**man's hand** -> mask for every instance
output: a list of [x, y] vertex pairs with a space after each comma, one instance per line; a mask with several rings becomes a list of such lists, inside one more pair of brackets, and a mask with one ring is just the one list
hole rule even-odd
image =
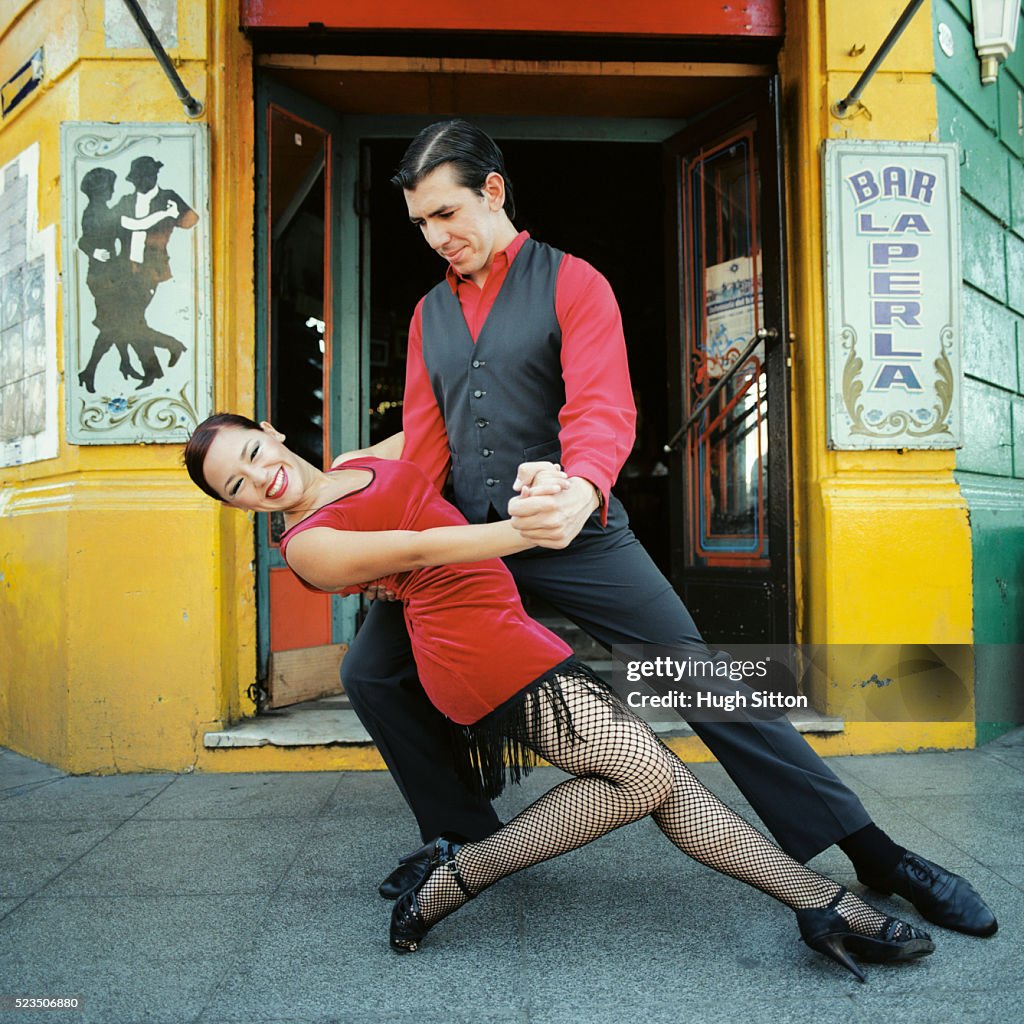
[[532, 468], [539, 464], [525, 464], [520, 467], [515, 487], [522, 495], [510, 500], [508, 509], [513, 527], [526, 538], [543, 547], [561, 549], [567, 547], [578, 534], [592, 513], [599, 507], [600, 499], [595, 486], [582, 477], [570, 477], [565, 482], [566, 486], [554, 493], [540, 494], [534, 489], [540, 485], [533, 482], [539, 473]]
[[393, 591], [382, 586], [378, 580], [367, 585], [362, 591], [363, 596], [370, 600], [395, 601], [398, 597]]

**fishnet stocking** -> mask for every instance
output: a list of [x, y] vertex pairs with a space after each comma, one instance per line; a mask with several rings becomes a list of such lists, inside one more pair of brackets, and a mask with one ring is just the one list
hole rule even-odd
[[[665, 836], [692, 859], [757, 888], [793, 909], [827, 906], [841, 890], [839, 885], [793, 860], [707, 790], [682, 762], [659, 741], [647, 725], [624, 706], [597, 698], [586, 679], [562, 678], [562, 690], [572, 714], [577, 740], [559, 732], [550, 712], [541, 715], [539, 732], [531, 737], [530, 746], [546, 760], [576, 777], [558, 784], [486, 840], [463, 845], [453, 860], [467, 888], [475, 894], [519, 870], [578, 848], [619, 827], [651, 814]], [[419, 891], [418, 904], [428, 926], [458, 909], [468, 899], [449, 870], [436, 870]], [[835, 908], [853, 930], [870, 936], [880, 933], [887, 918], [848, 892]]]

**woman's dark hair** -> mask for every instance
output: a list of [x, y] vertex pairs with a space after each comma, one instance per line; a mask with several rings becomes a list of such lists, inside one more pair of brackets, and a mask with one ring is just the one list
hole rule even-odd
[[102, 167], [95, 167], [86, 172], [80, 183], [80, 190], [91, 198], [108, 192], [112, 193], [116, 179], [116, 175], [112, 170]]
[[247, 417], [231, 413], [218, 413], [211, 416], [198, 425], [191, 435], [184, 449], [182, 460], [192, 481], [206, 494], [219, 501], [224, 501], [223, 497], [212, 488], [204, 476], [203, 466], [211, 444], [221, 428], [227, 426], [253, 430], [262, 430], [260, 424]]
[[452, 163], [457, 183], [482, 195], [484, 184], [489, 173], [497, 173], [503, 178], [505, 186], [505, 199], [503, 207], [510, 220], [516, 215], [512, 184], [505, 168], [503, 154], [493, 139], [477, 127], [461, 119], [456, 119], [434, 123], [421, 130], [408, 147], [391, 182], [396, 187], [409, 191], [414, 190], [425, 177], [438, 167], [447, 163]]

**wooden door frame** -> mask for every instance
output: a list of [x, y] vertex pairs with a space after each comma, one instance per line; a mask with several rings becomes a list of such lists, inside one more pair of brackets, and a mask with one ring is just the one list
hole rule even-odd
[[[789, 333], [786, 281], [787, 270], [780, 123], [780, 84], [776, 75], [727, 103], [710, 116], [691, 123], [673, 143], [673, 152], [666, 152], [667, 193], [676, 228], [669, 238], [666, 254], [667, 294], [680, 294], [682, 301], [669, 308], [671, 400], [684, 422], [690, 414], [690, 397], [684, 376], [688, 368], [682, 365], [686, 330], [692, 321], [692, 290], [685, 279], [686, 272], [679, 149], [722, 136], [746, 122], [755, 121], [761, 130], [755, 147], [760, 180], [761, 252], [778, 252], [778, 265], [763, 273], [765, 326], [776, 329], [777, 339], [767, 342], [766, 364], [773, 373], [769, 403], [769, 452], [783, 452], [786, 472], [780, 474], [776, 463], [769, 462], [768, 508], [771, 571], [686, 567], [682, 533], [672, 538], [672, 582], [686, 599], [687, 584], [713, 583], [717, 572], [724, 585], [745, 575], [752, 584], [763, 578], [766, 588], [778, 588], [777, 602], [782, 615], [773, 619], [772, 643], [791, 643], [795, 638], [794, 562]], [[683, 446], [677, 446], [671, 457], [680, 486], [672, 491], [672, 523], [681, 525], [690, 514], [688, 474], [685, 467]], [[774, 280], [775, 289], [768, 289], [769, 280]], [[776, 411], [781, 403], [783, 416]]]

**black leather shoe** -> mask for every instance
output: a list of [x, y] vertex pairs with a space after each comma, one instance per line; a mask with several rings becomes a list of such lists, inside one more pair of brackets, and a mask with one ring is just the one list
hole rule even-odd
[[884, 894], [896, 893], [911, 902], [925, 919], [937, 925], [971, 935], [987, 937], [997, 933], [998, 924], [994, 914], [969, 882], [965, 879], [907, 850], [894, 870], [883, 878], [875, 878], [858, 873], [859, 880], [864, 884]]
[[[436, 841], [432, 841], [419, 849], [401, 858], [396, 868], [383, 880], [378, 889], [380, 896], [388, 900], [394, 900], [417, 884], [428, 869]], [[451, 843], [452, 856], [460, 848], [462, 844]]]

